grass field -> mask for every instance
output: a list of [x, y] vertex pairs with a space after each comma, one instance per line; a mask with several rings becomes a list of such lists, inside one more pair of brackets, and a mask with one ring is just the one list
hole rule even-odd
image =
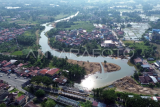
[[145, 45], [143, 41], [138, 41], [138, 44], [136, 41], [134, 44], [134, 41], [123, 41], [123, 42], [127, 47], [127, 45], [132, 48], [137, 49], [142, 49], [142, 53], [145, 51], [143, 50], [147, 50], [152, 47]]
[[95, 30], [95, 28], [92, 23], [88, 22], [80, 21], [74, 22], [75, 24], [76, 25], [71, 25], [71, 27], [70, 28], [66, 28], [67, 30], [72, 29], [70, 30], [82, 28], [88, 31], [89, 32], [91, 32], [94, 28]]
[[16, 55], [14, 56], [23, 55], [22, 51], [16, 51], [11, 54], [12, 55]]
[[21, 35], [26, 36], [36, 36], [36, 34], [34, 33], [29, 32], [31, 31], [26, 31]]
[[[127, 43], [133, 44], [135, 42], [133, 41], [129, 41], [125, 40], [127, 41], [122, 41], [124, 44]], [[143, 41], [136, 41], [136, 43], [143, 43]]]
[[10, 93], [18, 91], [18, 89], [14, 88], [14, 89], [10, 91]]
[[160, 45], [155, 43], [151, 43], [150, 41], [150, 44], [152, 44], [158, 47], [157, 48], [158, 54], [157, 52], [156, 57], [160, 57]]
[[54, 17], [55, 19], [56, 20], [64, 18], [70, 16], [69, 14], [64, 14], [62, 13]]
[[18, 94], [18, 97], [22, 96], [24, 93], [20, 91]]
[[34, 25], [38, 24], [36, 21], [32, 22], [34, 21], [30, 21], [20, 20], [17, 20], [13, 21], [8, 21], [11, 23], [16, 23], [20, 25], [26, 24], [24, 25], [31, 25], [29, 24]]

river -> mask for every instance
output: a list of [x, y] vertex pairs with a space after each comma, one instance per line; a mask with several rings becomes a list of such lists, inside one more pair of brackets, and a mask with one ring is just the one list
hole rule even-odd
[[[90, 75], [86, 78], [79, 84], [75, 83], [75, 86], [78, 86], [79, 88], [91, 90], [91, 89], [96, 88], [102, 87], [110, 84], [115, 81], [124, 77], [127, 76], [133, 75], [135, 68], [127, 64], [128, 60], [124, 59], [113, 59], [109, 57], [105, 57], [99, 56], [100, 57], [84, 56], [76, 56], [75, 54], [62, 52], [62, 53], [52, 49], [50, 47], [48, 44], [48, 39], [45, 35], [46, 32], [53, 28], [51, 25], [47, 26], [49, 24], [47, 23], [42, 25], [43, 26], [45, 26], [45, 30], [41, 32], [40, 37], [41, 35], [40, 41], [39, 39], [39, 44], [41, 47], [42, 52], [44, 53], [48, 51], [49, 51], [53, 54], [52, 55], [62, 58], [65, 58], [67, 55], [68, 59], [70, 59], [80, 61], [98, 62], [100, 63], [105, 61], [103, 60], [105, 60], [110, 63], [113, 63], [119, 65], [121, 68], [121, 70], [114, 72], [109, 73], [105, 73], [103, 67], [102, 68], [102, 73], [98, 73], [91, 75]], [[79, 12], [78, 12], [74, 15], [70, 16], [70, 17], [55, 21], [55, 22], [59, 22], [63, 20], [67, 20], [78, 15]]]

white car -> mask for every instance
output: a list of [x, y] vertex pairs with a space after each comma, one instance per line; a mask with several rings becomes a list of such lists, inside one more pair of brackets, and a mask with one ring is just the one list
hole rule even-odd
[[10, 76], [7, 77], [10, 78]]
[[1, 78], [3, 75], [0, 75]]
[[17, 79], [17, 77], [14, 78]]

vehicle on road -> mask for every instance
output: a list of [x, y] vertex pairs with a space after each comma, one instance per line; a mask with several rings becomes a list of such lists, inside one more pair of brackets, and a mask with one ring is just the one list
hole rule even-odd
[[10, 76], [7, 77], [10, 78]]
[[0, 75], [1, 78], [3, 75]]
[[17, 79], [17, 77], [14, 78]]

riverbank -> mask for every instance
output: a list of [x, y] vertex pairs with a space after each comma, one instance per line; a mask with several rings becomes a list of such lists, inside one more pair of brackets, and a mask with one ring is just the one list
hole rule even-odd
[[100, 63], [92, 62], [79, 61], [68, 59], [68, 62], [73, 64], [77, 64], [82, 67], [84, 67], [86, 71], [86, 75], [91, 74], [93, 74], [97, 72], [101, 73], [102, 71], [102, 67], [101, 69]]
[[111, 63], [106, 63], [106, 65], [103, 61], [102, 63], [103, 67], [105, 72], [109, 72], [118, 71], [122, 68], [121, 67], [115, 64]]
[[125, 77], [114, 82], [113, 84], [116, 88], [116, 91], [125, 92], [135, 93], [138, 94], [151, 95], [155, 95], [156, 94], [160, 95], [160, 89], [156, 88], [153, 89], [149, 88], [143, 87], [137, 83], [134, 79], [129, 76], [128, 76], [126, 77]]

